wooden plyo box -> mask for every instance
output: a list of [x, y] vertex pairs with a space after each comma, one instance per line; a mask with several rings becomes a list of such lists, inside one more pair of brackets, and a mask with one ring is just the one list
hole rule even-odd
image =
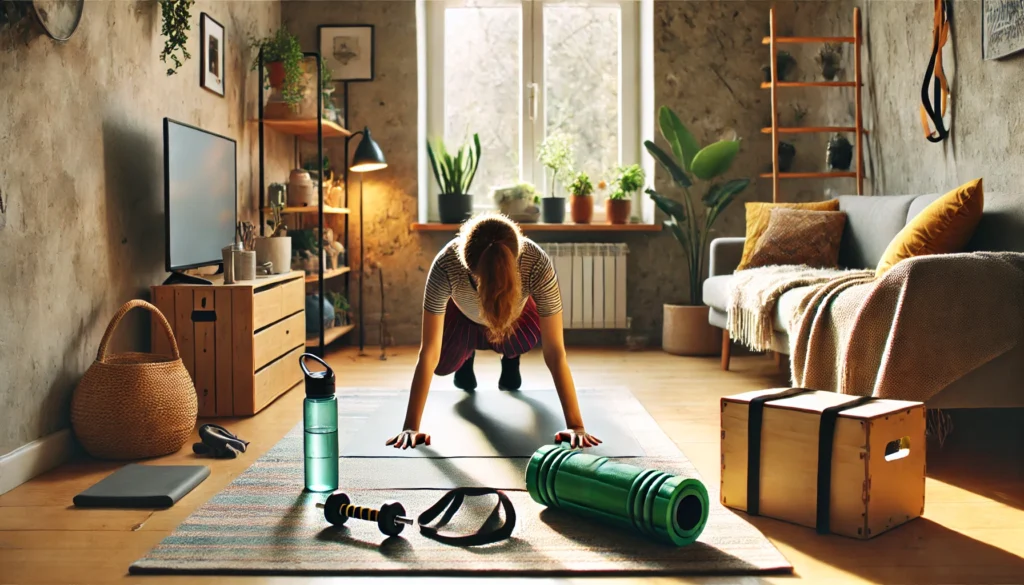
[[[305, 350], [305, 297], [304, 274], [300, 271], [227, 285], [220, 274], [210, 278], [214, 285], [160, 285], [151, 287], [153, 302], [167, 318], [172, 327], [182, 360], [193, 379], [197, 391], [200, 417], [213, 417], [253, 415], [300, 382], [302, 374], [297, 360]], [[154, 353], [171, 354], [169, 343], [155, 324], [152, 328], [152, 349]]]
[[[828, 530], [833, 533], [860, 539], [872, 538], [923, 514], [925, 478], [925, 408], [921, 402], [878, 400], [841, 411], [836, 419], [831, 460], [831, 477]], [[765, 402], [761, 429], [759, 514], [814, 528], [817, 520], [819, 424], [824, 409], [853, 401], [859, 397], [829, 392], [811, 391], [807, 393]], [[748, 416], [750, 400], [781, 391], [775, 389], [749, 392], [721, 399], [721, 502], [728, 507], [748, 512]]]

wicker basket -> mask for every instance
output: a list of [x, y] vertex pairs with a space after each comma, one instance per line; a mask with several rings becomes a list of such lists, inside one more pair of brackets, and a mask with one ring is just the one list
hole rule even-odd
[[[122, 306], [110, 323], [101, 340], [96, 360], [86, 372], [75, 391], [72, 401], [71, 420], [75, 434], [87, 452], [97, 458], [122, 460], [155, 457], [178, 451], [192, 433], [197, 419], [197, 398], [193, 382], [181, 359], [170, 324], [156, 306], [141, 300], [132, 300]], [[169, 339], [173, 357], [137, 352], [107, 355], [106, 350], [112, 334], [125, 314], [138, 306], [153, 312]]]

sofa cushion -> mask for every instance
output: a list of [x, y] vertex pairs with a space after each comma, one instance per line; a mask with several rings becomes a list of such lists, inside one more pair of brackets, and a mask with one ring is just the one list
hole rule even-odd
[[839, 206], [838, 202], [831, 200], [806, 203], [773, 203], [749, 202], [745, 204], [746, 218], [746, 238], [744, 244], [743, 254], [737, 270], [742, 270], [748, 267], [749, 259], [761, 236], [767, 227], [771, 209], [780, 207], [785, 208], [825, 211], [836, 211]]
[[[722, 275], [708, 278], [704, 281], [703, 292], [704, 303], [713, 309], [723, 312], [727, 311], [728, 295], [728, 284], [733, 275]], [[773, 330], [784, 333], [788, 333], [787, 324], [783, 323], [780, 317], [784, 310], [788, 311], [802, 297], [802, 287], [788, 291], [780, 297], [777, 303], [773, 323]]]
[[840, 243], [846, 220], [846, 213], [839, 211], [820, 211], [780, 208], [773, 208], [771, 212], [768, 226], [760, 239], [749, 260], [749, 267], [780, 265], [804, 265], [817, 268], [836, 268]]
[[984, 204], [983, 180], [977, 179], [957, 188], [930, 203], [904, 227], [888, 246], [877, 267], [876, 274], [880, 276], [902, 260], [918, 256], [955, 253], [963, 251], [974, 233], [982, 216]]
[[895, 196], [851, 196], [838, 196], [840, 210], [847, 213], [847, 221], [840, 247], [839, 263], [842, 267], [859, 269], [876, 267], [887, 246], [905, 225], [910, 207], [919, 196], [915, 195]]

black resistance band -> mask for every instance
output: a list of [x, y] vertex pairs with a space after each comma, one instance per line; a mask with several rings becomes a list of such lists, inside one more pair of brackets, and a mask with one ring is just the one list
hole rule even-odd
[[[516, 513], [511, 501], [504, 492], [491, 488], [473, 488], [461, 487], [449, 491], [436, 503], [420, 514], [417, 520], [422, 535], [433, 540], [449, 545], [462, 547], [486, 545], [504, 540], [510, 537], [516, 524]], [[466, 497], [497, 495], [498, 502], [481, 527], [485, 527], [500, 520], [502, 508], [504, 512], [505, 522], [496, 528], [489, 530], [482, 529], [467, 535], [452, 535], [439, 533], [437, 529], [448, 523], [460, 509]], [[443, 513], [444, 513], [436, 526], [425, 526]]]

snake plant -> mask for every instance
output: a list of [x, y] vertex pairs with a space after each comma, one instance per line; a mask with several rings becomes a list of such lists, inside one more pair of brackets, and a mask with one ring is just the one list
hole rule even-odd
[[479, 165], [481, 147], [478, 134], [474, 134], [472, 144], [464, 144], [456, 152], [454, 156], [448, 152], [443, 139], [438, 139], [435, 145], [427, 144], [428, 154], [434, 176], [443, 194], [468, 194]]

